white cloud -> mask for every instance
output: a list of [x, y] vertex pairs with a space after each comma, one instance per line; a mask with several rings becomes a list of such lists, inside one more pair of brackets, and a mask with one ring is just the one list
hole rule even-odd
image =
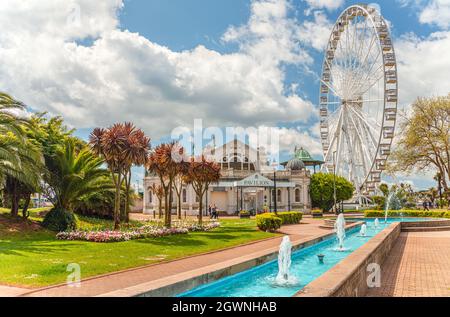
[[425, 38], [419, 38], [412, 34], [401, 38], [395, 42], [395, 46], [398, 60], [399, 88], [399, 100], [401, 106], [406, 106], [410, 104], [418, 97], [424, 97], [438, 95], [447, 95], [450, 91], [450, 79], [449, 75], [450, 63], [450, 58], [445, 58], [446, 52], [450, 51], [450, 32], [437, 32]]
[[339, 8], [344, 4], [344, 0], [305, 0], [312, 10], [313, 9], [319, 9], [323, 8], [327, 9], [331, 11]]
[[[81, 0], [70, 2], [47, 0], [38, 2], [3, 0], [0, 15], [2, 30], [0, 37], [0, 87], [37, 110], [64, 116], [68, 123], [79, 128], [90, 128], [94, 126], [105, 126], [117, 121], [131, 120], [148, 132], [153, 139], [169, 134], [174, 127], [181, 125], [192, 125], [194, 118], [203, 118], [207, 125], [272, 125], [287, 121], [306, 121], [315, 115], [314, 106], [285, 86], [285, 64], [300, 65], [310, 63], [312, 59], [298, 45], [298, 24], [287, 16], [291, 6], [287, 0], [253, 0], [250, 21], [243, 26], [228, 29], [222, 40], [238, 42], [240, 48], [238, 52], [224, 54], [199, 46], [189, 51], [175, 52], [135, 33], [120, 30], [116, 12], [124, 6], [120, 0], [96, 1]], [[81, 45], [79, 41], [88, 38], [94, 39], [92, 44]]]
[[312, 47], [317, 50], [321, 51], [325, 49], [327, 45], [331, 32], [333, 25], [328, 19], [326, 15], [321, 11], [314, 11], [314, 21], [304, 21], [299, 31], [299, 36], [302, 41], [306, 44]]
[[308, 150], [311, 155], [318, 156], [322, 155], [322, 146], [319, 139], [312, 134], [308, 131], [303, 131], [297, 128], [279, 128], [280, 144], [280, 148], [282, 151], [286, 151], [290, 153], [294, 152], [295, 147], [302, 147]]
[[443, 29], [448, 29], [450, 26], [450, 0], [433, 0], [428, 2], [428, 4], [424, 7], [419, 16], [419, 20], [421, 23], [434, 24]]

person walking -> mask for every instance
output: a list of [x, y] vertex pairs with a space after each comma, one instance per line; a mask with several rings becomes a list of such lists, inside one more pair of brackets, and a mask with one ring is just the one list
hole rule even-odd
[[428, 202], [426, 201], [424, 201], [423, 204], [424, 211], [429, 211], [428, 204]]
[[208, 212], [211, 219], [213, 218], [212, 208], [211, 203], [208, 207]]
[[214, 204], [212, 211], [213, 209], [213, 217], [214, 219], [218, 219], [218, 215], [217, 206]]

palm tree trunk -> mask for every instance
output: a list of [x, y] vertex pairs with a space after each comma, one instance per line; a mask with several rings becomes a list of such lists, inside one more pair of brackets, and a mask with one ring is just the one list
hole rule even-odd
[[173, 192], [172, 186], [170, 186], [169, 192], [169, 196], [168, 211], [166, 215], [166, 219], [165, 226], [168, 228], [172, 227], [171, 226], [171, 212], [172, 208]]
[[199, 218], [198, 216], [199, 221], [199, 225], [201, 226], [203, 221], [203, 186], [199, 186], [198, 190], [196, 192], [198, 196], [199, 202]]
[[129, 215], [130, 199], [129, 195], [131, 183], [131, 170], [129, 170], [126, 174], [126, 176], [124, 176], [126, 185], [125, 204], [124, 212], [122, 216], [122, 221], [124, 221], [127, 223], [129, 223]]
[[31, 194], [27, 193], [26, 196], [24, 206], [22, 211], [22, 215], [24, 219], [27, 219], [29, 217], [29, 213], [28, 210], [31, 200]]
[[121, 185], [121, 181], [122, 181], [121, 177], [121, 173], [122, 172], [118, 171], [117, 175], [117, 179], [113, 174], [113, 177], [115, 181], [116, 191], [115, 196], [114, 215], [114, 230], [118, 230], [120, 227], [120, 203]]
[[178, 203], [178, 219], [181, 220], [182, 218], [181, 197], [181, 192], [179, 193], [177, 193]]

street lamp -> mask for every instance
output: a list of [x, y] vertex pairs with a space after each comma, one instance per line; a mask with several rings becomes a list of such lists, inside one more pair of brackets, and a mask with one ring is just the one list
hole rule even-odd
[[336, 151], [334, 151], [333, 154], [333, 179], [334, 201], [334, 209], [336, 216], [337, 214], [337, 201], [336, 184]]

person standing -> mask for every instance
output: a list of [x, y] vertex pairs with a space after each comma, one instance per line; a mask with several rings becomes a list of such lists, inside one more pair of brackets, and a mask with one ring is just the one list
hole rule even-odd
[[213, 218], [212, 208], [211, 203], [208, 207], [208, 212], [211, 219]]
[[218, 219], [218, 214], [217, 207], [214, 203], [213, 210], [213, 217], [214, 219]]

